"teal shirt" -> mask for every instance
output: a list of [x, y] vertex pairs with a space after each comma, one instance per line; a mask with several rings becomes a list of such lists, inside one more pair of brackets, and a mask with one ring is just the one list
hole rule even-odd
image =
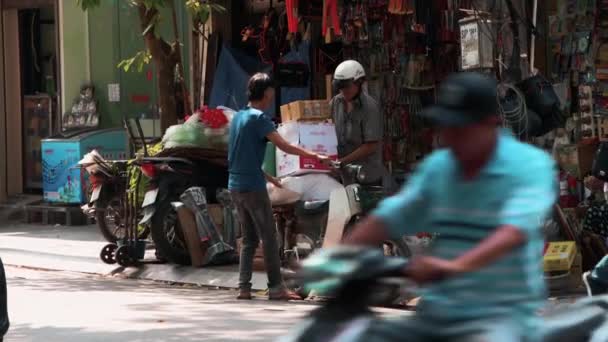
[[395, 238], [424, 231], [439, 234], [432, 250], [433, 256], [453, 260], [478, 244], [493, 233], [500, 226], [509, 225], [520, 229], [527, 237], [526, 243], [499, 260], [478, 271], [458, 276], [433, 285], [423, 290], [419, 313], [434, 320], [448, 322], [483, 319], [494, 317], [510, 319], [528, 331], [537, 327], [539, 322], [536, 313], [542, 306], [546, 298], [542, 264], [544, 240], [541, 230], [542, 222], [549, 214], [557, 195], [556, 172], [553, 160], [544, 152], [530, 145], [518, 141], [504, 130], [500, 135], [494, 156], [474, 181], [464, 181], [457, 162], [450, 151], [442, 150], [433, 153], [421, 164], [401, 193], [381, 203], [374, 215], [386, 224], [391, 234]]
[[253, 192], [266, 191], [266, 182], [262, 168], [264, 159], [267, 140], [266, 136], [275, 130], [275, 124], [262, 111], [252, 108], [247, 108], [235, 114], [230, 126], [229, 151], [228, 155], [229, 167], [229, 190], [241, 192]]

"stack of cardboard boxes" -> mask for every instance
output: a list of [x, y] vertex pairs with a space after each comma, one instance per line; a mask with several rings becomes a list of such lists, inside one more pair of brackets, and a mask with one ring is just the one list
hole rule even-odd
[[[278, 129], [279, 134], [288, 142], [299, 146], [310, 151], [332, 157], [337, 158], [337, 139], [334, 125], [331, 121], [331, 115], [328, 100], [314, 100], [312, 101], [296, 101], [281, 107], [281, 113], [282, 123]], [[317, 161], [301, 157], [289, 155], [281, 151], [276, 150], [276, 175], [279, 177], [294, 176], [312, 172], [327, 172], [329, 169]]]

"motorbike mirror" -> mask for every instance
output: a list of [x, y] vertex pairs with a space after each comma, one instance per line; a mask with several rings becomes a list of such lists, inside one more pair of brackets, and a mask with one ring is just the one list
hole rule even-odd
[[366, 180], [367, 176], [365, 172], [360, 168], [357, 173], [357, 178], [359, 182], [364, 183]]

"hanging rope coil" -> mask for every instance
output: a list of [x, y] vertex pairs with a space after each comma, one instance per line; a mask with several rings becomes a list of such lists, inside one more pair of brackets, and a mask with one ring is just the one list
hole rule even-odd
[[527, 140], [529, 137], [529, 128], [528, 111], [524, 94], [516, 87], [510, 84], [502, 84], [501, 86], [506, 89], [506, 96], [508, 96], [509, 92], [513, 92], [517, 99], [517, 105], [512, 109], [506, 110], [502, 100], [500, 96], [500, 92], [497, 92], [497, 100], [500, 113], [503, 120], [503, 126], [512, 129], [515, 136], [523, 137]]

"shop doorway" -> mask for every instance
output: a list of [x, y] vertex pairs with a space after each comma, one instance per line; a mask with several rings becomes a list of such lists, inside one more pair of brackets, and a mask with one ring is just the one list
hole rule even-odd
[[59, 48], [57, 2], [53, 0], [0, 0], [2, 7], [4, 44], [6, 119], [6, 135], [7, 145], [12, 147], [7, 152], [7, 188], [9, 196], [21, 193], [41, 193], [42, 185], [42, 167], [41, 140], [51, 136], [56, 128], [59, 109], [58, 93], [59, 85]]

